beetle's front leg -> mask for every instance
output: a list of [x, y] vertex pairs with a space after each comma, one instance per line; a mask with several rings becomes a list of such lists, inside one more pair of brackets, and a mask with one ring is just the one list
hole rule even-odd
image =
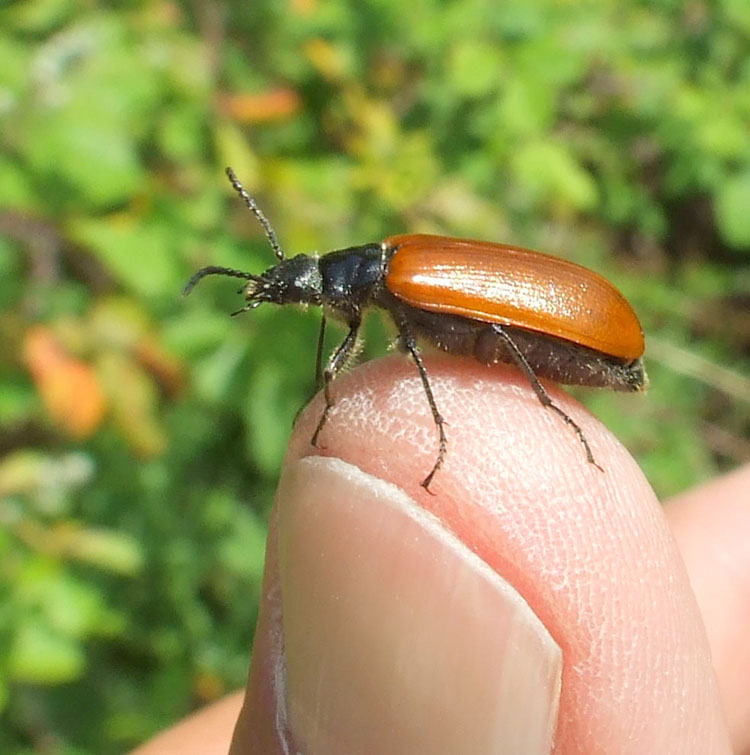
[[334, 404], [330, 388], [331, 383], [342, 368], [348, 361], [356, 345], [358, 333], [361, 325], [361, 316], [357, 315], [349, 321], [349, 332], [344, 340], [331, 357], [323, 373], [324, 395], [326, 404], [310, 443], [317, 448], [319, 435], [327, 420], [331, 409]]

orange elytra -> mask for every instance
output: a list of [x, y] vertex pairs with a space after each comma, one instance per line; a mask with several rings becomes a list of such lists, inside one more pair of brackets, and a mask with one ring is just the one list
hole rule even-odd
[[548, 336], [554, 336], [624, 360], [634, 361], [644, 354], [644, 336], [638, 319], [628, 302], [612, 284], [595, 272], [574, 263], [527, 249], [487, 242], [419, 234], [392, 236], [385, 240], [386, 247], [395, 251], [389, 259], [386, 280], [387, 288], [404, 302], [421, 309], [527, 329]]

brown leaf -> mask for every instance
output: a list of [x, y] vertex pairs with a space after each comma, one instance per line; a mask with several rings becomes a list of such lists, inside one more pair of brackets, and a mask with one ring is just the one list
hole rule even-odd
[[92, 435], [101, 423], [107, 408], [106, 398], [96, 375], [91, 366], [67, 353], [47, 326], [34, 326], [26, 333], [23, 346], [24, 360], [35, 382], [41, 397], [53, 421], [73, 438], [82, 439]]

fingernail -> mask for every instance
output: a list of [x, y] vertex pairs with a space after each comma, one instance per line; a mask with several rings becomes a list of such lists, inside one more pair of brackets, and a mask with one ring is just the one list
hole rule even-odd
[[561, 650], [519, 593], [401, 490], [338, 459], [309, 457], [287, 466], [279, 490], [279, 563], [285, 656], [285, 692], [288, 723], [297, 749], [307, 754], [414, 753], [549, 753], [556, 723], [562, 664]]

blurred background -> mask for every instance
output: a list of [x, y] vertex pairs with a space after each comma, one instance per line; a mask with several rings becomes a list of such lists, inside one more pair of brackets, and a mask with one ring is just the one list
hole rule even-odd
[[[185, 300], [180, 290], [196, 268], [210, 263], [259, 272], [274, 262], [261, 228], [230, 188], [222, 169], [230, 164], [270, 218], [287, 252], [324, 251], [404, 232], [435, 232], [527, 246], [576, 260], [608, 276], [630, 299], [645, 325], [651, 389], [646, 397], [575, 391], [637, 457], [660, 496], [675, 493], [750, 459], [750, 8], [745, 0], [618, 2], [438, 0], [256, 0], [234, 3], [153, 0], [125, 3], [40, 0], [4, 3], [0, 12], [0, 750], [4, 752], [118, 753], [244, 682], [259, 593], [267, 515], [293, 417], [311, 391], [318, 317], [268, 306], [233, 320], [227, 315], [242, 304], [237, 281], [210, 278]], [[378, 314], [368, 318], [366, 358], [382, 353], [390, 332]]]

